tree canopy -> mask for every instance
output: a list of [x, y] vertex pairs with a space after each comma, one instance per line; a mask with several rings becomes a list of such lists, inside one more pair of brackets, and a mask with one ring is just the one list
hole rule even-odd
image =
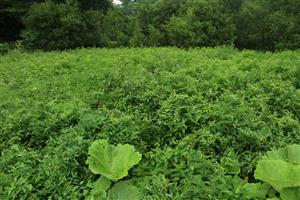
[[[123, 0], [122, 4], [114, 5], [111, 0], [28, 0], [24, 1], [12, 0], [1, 0], [0, 5], [0, 25], [2, 29], [0, 37], [0, 42], [22, 40], [25, 45], [31, 48], [48, 49], [61, 49], [85, 46], [113, 47], [120, 46], [174, 46], [186, 48], [227, 45], [244, 48], [264, 50], [295, 49], [300, 48], [300, 1], [294, 0], [213, 0]], [[60, 43], [59, 38], [61, 42], [70, 41], [67, 45], [48, 45], [55, 42]], [[45, 4], [52, 5], [52, 10], [46, 9]], [[91, 34], [83, 34], [75, 30], [83, 30]], [[58, 10], [62, 7], [66, 8], [58, 14]], [[37, 20], [39, 15], [44, 20]], [[54, 37], [47, 36], [59, 34]], [[58, 28], [60, 33], [57, 33]]]

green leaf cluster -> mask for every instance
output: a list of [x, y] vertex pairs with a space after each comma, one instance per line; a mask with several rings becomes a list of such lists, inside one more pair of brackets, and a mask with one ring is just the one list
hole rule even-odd
[[280, 198], [284, 200], [296, 200], [300, 198], [300, 145], [290, 145], [285, 148], [280, 149], [275, 151], [271, 151], [259, 161], [255, 173], [255, 178], [263, 181], [269, 184], [280, 193]]
[[[102, 176], [95, 182], [93, 190], [91, 199], [98, 198], [100, 197], [105, 199], [106, 198], [109, 200], [137, 200], [141, 197], [138, 190], [139, 189], [132, 185], [127, 182], [123, 181], [117, 183], [109, 190], [112, 181], [116, 182], [128, 175], [128, 171], [135, 165], [139, 163], [141, 159], [141, 154], [135, 151], [134, 146], [126, 144], [124, 145], [119, 144], [116, 146], [109, 144], [107, 140], [97, 140], [90, 146], [89, 151], [89, 156], [87, 162], [91, 171], [95, 174], [101, 174]], [[106, 195], [107, 189], [108, 191]]]

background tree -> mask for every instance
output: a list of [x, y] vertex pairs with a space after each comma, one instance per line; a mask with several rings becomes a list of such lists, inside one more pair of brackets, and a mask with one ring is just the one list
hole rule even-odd
[[[294, 0], [187, 0], [183, 1], [175, 0], [123, 0], [122, 4], [114, 5], [111, 0], [27, 0], [23, 1], [15, 0], [1, 0], [0, 5], [0, 24], [1, 28], [0, 37], [0, 42], [8, 42], [20, 39], [20, 31], [24, 29], [22, 36], [26, 45], [31, 48], [56, 49], [74, 48], [81, 46], [120, 47], [153, 46], [161, 46], [196, 47], [226, 45], [234, 45], [239, 48], [266, 50], [296, 49], [300, 47], [300, 0]], [[46, 3], [56, 9], [45, 8]], [[53, 45], [57, 39], [59, 44]]]
[[207, 46], [230, 45], [234, 42], [234, 33], [235, 27], [230, 17], [226, 14], [222, 13], [220, 5], [218, 1], [196, 0], [198, 1], [192, 1], [186, 4], [184, 8], [187, 10], [177, 17], [173, 16], [169, 22], [166, 27], [170, 41], [170, 44], [173, 45], [183, 47], [200, 47]]
[[0, 3], [0, 42], [11, 42], [20, 39], [20, 33], [23, 28], [24, 30], [24, 26], [22, 22], [22, 18], [27, 12], [32, 4], [36, 2], [42, 2], [42, 0], [26, 0], [22, 1], [18, 0], [1, 0]]
[[91, 11], [81, 12], [78, 2], [72, 1], [68, 1], [65, 3], [60, 3], [58, 4], [51, 1], [48, 1], [43, 3], [35, 4], [30, 8], [29, 13], [24, 19], [24, 23], [26, 27], [25, 31], [22, 34], [26, 46], [30, 48], [50, 50], [59, 49], [63, 49], [81, 47], [94, 45], [100, 46], [101, 44], [100, 36], [101, 32], [101, 16], [99, 12], [95, 11]]

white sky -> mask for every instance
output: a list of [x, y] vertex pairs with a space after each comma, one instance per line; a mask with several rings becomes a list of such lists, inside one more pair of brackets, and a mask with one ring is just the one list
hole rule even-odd
[[121, 0], [113, 0], [113, 3], [118, 4], [122, 3], [119, 1]]

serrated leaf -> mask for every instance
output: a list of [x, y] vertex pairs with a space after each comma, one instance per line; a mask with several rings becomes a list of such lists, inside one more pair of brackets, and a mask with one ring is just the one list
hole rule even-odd
[[91, 171], [96, 174], [100, 174], [104, 176], [113, 181], [117, 181], [124, 177], [128, 175], [128, 170], [132, 168], [132, 167], [140, 162], [141, 158], [141, 154], [138, 152], [136, 152], [134, 146], [126, 144], [125, 145], [119, 144], [116, 146], [110, 145], [107, 140], [98, 140], [93, 143], [89, 149], [89, 156], [87, 160], [87, 164], [88, 164]]
[[134, 186], [125, 181], [123, 181], [116, 183], [108, 192], [108, 200], [137, 200], [141, 199], [141, 195], [137, 187]]
[[285, 148], [280, 149], [275, 151], [271, 151], [267, 153], [267, 155], [263, 157], [263, 160], [283, 160], [289, 162], [287, 163], [296, 164], [300, 164], [300, 145], [296, 145], [296, 144], [294, 145], [290, 145]]
[[280, 192], [285, 188], [292, 187], [296, 187], [300, 186], [300, 167], [299, 163], [300, 159], [300, 145], [289, 145], [291, 146], [274, 151], [269, 152], [263, 159], [258, 162], [257, 168], [255, 172], [255, 178], [266, 182], [273, 186], [276, 190]]
[[276, 151], [271, 151], [258, 162], [257, 168], [255, 172], [255, 178], [263, 181], [273, 186], [280, 194], [281, 199], [286, 200], [296, 200], [300, 199], [300, 164], [299, 166], [300, 160], [300, 145], [289, 145], [288, 147], [280, 149]]

